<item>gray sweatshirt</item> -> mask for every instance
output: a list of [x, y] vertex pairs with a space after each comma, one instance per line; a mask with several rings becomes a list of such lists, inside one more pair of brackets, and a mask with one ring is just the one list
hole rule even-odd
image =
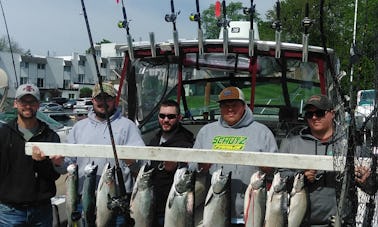
[[[277, 144], [273, 134], [268, 127], [254, 120], [252, 111], [247, 107], [245, 112], [241, 120], [231, 127], [221, 118], [216, 122], [208, 124], [201, 128], [196, 138], [194, 148], [205, 149], [230, 150], [252, 152], [250, 151], [261, 152], [278, 152]], [[258, 170], [259, 167], [238, 165], [229, 165], [213, 164], [210, 170], [210, 174], [223, 166], [223, 171], [226, 175], [230, 171], [232, 171], [231, 201], [232, 200], [231, 211], [232, 223], [244, 223], [243, 220], [244, 193], [250, 181], [251, 175]]]
[[[107, 121], [99, 121], [95, 116], [94, 112], [90, 111], [87, 118], [79, 121], [73, 127], [68, 136], [68, 143], [75, 144], [96, 144], [111, 145], [109, 130], [107, 125]], [[116, 145], [141, 146], [145, 145], [141, 137], [140, 131], [134, 123], [123, 116], [119, 108], [110, 118], [114, 140]], [[115, 166], [114, 158], [71, 157], [65, 159], [65, 166], [73, 162], [78, 164], [79, 170], [79, 192], [81, 192], [84, 178], [84, 170], [85, 166], [93, 161], [95, 165], [98, 165], [97, 178], [97, 184], [106, 163], [110, 162], [111, 166]], [[133, 181], [131, 171], [122, 160], [120, 162], [120, 166], [123, 171], [124, 178], [127, 192], [132, 193]]]

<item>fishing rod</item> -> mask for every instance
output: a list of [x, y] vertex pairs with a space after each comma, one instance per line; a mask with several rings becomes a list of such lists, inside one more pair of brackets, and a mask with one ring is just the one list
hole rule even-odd
[[275, 58], [278, 59], [280, 58], [281, 54], [281, 34], [282, 26], [280, 18], [280, 12], [281, 10], [280, 6], [280, 2], [281, 1], [277, 0], [276, 5], [276, 19], [272, 24], [272, 28], [275, 29], [275, 40], [276, 44], [275, 53]]
[[122, 0], [122, 5], [123, 21], [121, 21], [118, 23], [118, 27], [121, 28], [125, 28], [126, 32], [126, 35], [128, 47], [129, 57], [131, 61], [134, 61], [134, 56], [133, 47], [132, 38], [130, 34], [129, 22], [127, 18], [126, 9], [125, 10], [124, 0]]
[[254, 5], [253, 0], [251, 0], [251, 3], [250, 8], [243, 8], [243, 12], [245, 15], [249, 15], [250, 22], [249, 37], [249, 55], [251, 58], [254, 54], [254, 34], [253, 21], [255, 10], [255, 3]]
[[[120, 195], [120, 197], [110, 198], [107, 205], [111, 209], [120, 214], [125, 214], [126, 222], [133, 226], [133, 220], [130, 216], [128, 208], [128, 200], [125, 186], [122, 171], [120, 167], [119, 161], [116, 149], [114, 137], [108, 110], [108, 106], [104, 100], [103, 100], [105, 107], [105, 113], [107, 124], [109, 131], [112, 148], [115, 162], [115, 168], [118, 184]], [[95, 64], [96, 72], [100, 87], [101, 93], [105, 93], [104, 92], [102, 81], [102, 78], [99, 69], [97, 59], [90, 28], [86, 10], [84, 0], [81, 0], [82, 8], [87, 30], [88, 35], [90, 43], [90, 47]]]
[[304, 29], [304, 31], [302, 37], [302, 43], [303, 47], [302, 56], [302, 62], [307, 62], [308, 60], [308, 54], [309, 36], [309, 28], [312, 26], [313, 22], [309, 17], [309, 5], [308, 0], [305, 5], [305, 16], [303, 20], [302, 21], [302, 25]]
[[0, 0], [0, 4], [2, 11], [4, 22], [6, 30], [8, 41], [10, 51], [12, 59], [13, 66], [15, 78], [16, 83], [16, 87], [18, 87], [18, 79], [16, 70], [14, 57], [13, 54], [13, 48], [12, 46], [10, 37], [7, 23], [4, 10], [2, 3], [2, 1]]
[[177, 17], [180, 13], [180, 11], [179, 10], [176, 14], [175, 12], [174, 5], [174, 0], [170, 0], [171, 9], [171, 13], [165, 15], [165, 21], [169, 23], [170, 22], [172, 23], [173, 27], [173, 36], [174, 46], [175, 56], [179, 56], [179, 52], [178, 37], [178, 32], [176, 26], [176, 21]]
[[190, 20], [198, 23], [198, 41], [199, 55], [203, 55], [204, 51], [203, 42], [203, 33], [201, 23], [201, 17], [200, 13], [199, 0], [196, 0], [196, 13], [194, 14], [192, 13], [189, 18], [190, 18]]

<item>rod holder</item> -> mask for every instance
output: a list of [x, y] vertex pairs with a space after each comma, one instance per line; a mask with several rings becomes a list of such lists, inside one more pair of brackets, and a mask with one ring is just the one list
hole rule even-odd
[[249, 31], [249, 55], [251, 58], [254, 54], [254, 31], [255, 30], [251, 29]]
[[127, 40], [129, 55], [130, 60], [133, 61], [134, 61], [134, 55], [133, 46], [132, 39], [131, 35], [127, 35]]
[[202, 29], [198, 29], [198, 45], [199, 55], [203, 55], [204, 53], [204, 44], [203, 37], [203, 33]]
[[178, 57], [179, 55], [179, 49], [178, 36], [178, 32], [176, 29], [174, 32], [173, 30], [173, 34], [174, 48], [175, 56]]
[[224, 55], [228, 55], [228, 45], [229, 39], [228, 34], [228, 30], [229, 29], [225, 28], [223, 30], [223, 49]]
[[152, 57], [156, 57], [156, 46], [154, 32], [149, 32], [150, 45], [151, 53]]

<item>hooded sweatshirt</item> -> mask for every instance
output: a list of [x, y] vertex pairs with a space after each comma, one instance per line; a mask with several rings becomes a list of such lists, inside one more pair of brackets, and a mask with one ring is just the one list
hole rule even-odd
[[[315, 226], [328, 226], [329, 220], [330, 217], [336, 214], [336, 209], [337, 205], [336, 201], [335, 180], [335, 172], [317, 171], [317, 179], [312, 183], [306, 181], [306, 185], [310, 194], [310, 210], [309, 212], [310, 220], [308, 225]], [[306, 154], [307, 155], [333, 155], [333, 148], [332, 144], [337, 140], [335, 135], [328, 142], [322, 142], [318, 139], [312, 136], [309, 128], [305, 128], [300, 131], [299, 135], [291, 137], [282, 141], [280, 148], [280, 153]], [[285, 171], [285, 174], [294, 175], [293, 171], [289, 172]]]
[[[195, 141], [194, 148], [203, 149], [232, 150], [236, 151], [259, 152], [277, 152], [278, 148], [273, 134], [268, 127], [254, 120], [252, 111], [247, 107], [245, 112], [239, 122], [232, 126], [230, 126], [221, 118], [216, 122], [205, 125], [198, 133]], [[235, 165], [229, 165], [213, 164], [210, 170], [210, 174], [223, 166], [223, 173], [226, 174], [231, 171], [232, 172], [231, 193], [231, 211], [232, 223], [243, 223], [243, 218], [244, 194], [250, 181], [251, 175], [258, 170], [258, 167], [253, 166]]]
[[[68, 143], [77, 144], [95, 144], [110, 145], [111, 141], [107, 121], [100, 121], [96, 118], [96, 114], [92, 111], [90, 111], [87, 118], [79, 121], [73, 127], [68, 136]], [[117, 145], [140, 146], [145, 146], [144, 142], [141, 137], [140, 131], [134, 123], [128, 119], [122, 116], [121, 109], [117, 109], [117, 111], [110, 117], [111, 125], [115, 143]], [[65, 163], [65, 167], [72, 163], [77, 163], [79, 170], [79, 190], [81, 193], [84, 179], [84, 169], [86, 165], [93, 163], [98, 166], [97, 177], [97, 185], [101, 176], [102, 170], [108, 161], [113, 167], [115, 165], [114, 158], [70, 157], [72, 158], [66, 158]], [[122, 161], [120, 161], [120, 166], [123, 171], [126, 190], [128, 193], [132, 193], [133, 182], [130, 168]]]

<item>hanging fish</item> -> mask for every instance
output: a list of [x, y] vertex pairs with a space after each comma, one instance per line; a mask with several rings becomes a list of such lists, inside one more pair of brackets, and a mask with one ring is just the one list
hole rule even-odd
[[79, 202], [78, 189], [78, 166], [75, 164], [70, 164], [67, 168], [68, 176], [67, 174], [66, 183], [66, 189], [67, 187], [66, 196], [66, 205], [68, 220], [68, 226], [74, 226], [81, 217], [81, 215], [77, 208], [78, 202]]
[[222, 171], [223, 169], [222, 167], [213, 173], [211, 181], [211, 185], [206, 198], [205, 203], [203, 218], [203, 227], [212, 227], [216, 226], [219, 227], [223, 227], [230, 226], [231, 222], [231, 171], [225, 176]]
[[274, 176], [271, 187], [267, 195], [266, 209], [265, 220], [265, 227], [283, 227], [287, 225], [287, 214], [288, 206], [287, 208], [288, 200], [288, 194], [286, 184], [287, 186], [287, 177], [282, 178], [279, 171]]
[[192, 227], [194, 224], [194, 219], [193, 215], [194, 209], [194, 194], [195, 176], [195, 172], [189, 171], [186, 167], [176, 170], [174, 177], [174, 181], [169, 194], [166, 205], [165, 214], [165, 218], [164, 227]]
[[303, 173], [299, 172], [295, 176], [292, 190], [290, 194], [290, 203], [288, 217], [288, 227], [299, 227], [303, 220], [305, 216], [309, 202], [308, 201], [308, 193], [305, 187], [305, 177]]
[[116, 191], [115, 172], [115, 168], [110, 166], [110, 163], [107, 163], [104, 167], [98, 186], [97, 190], [96, 201], [97, 210], [96, 211], [96, 226], [101, 227], [105, 226], [109, 226], [109, 222], [111, 221], [114, 215], [114, 212], [107, 207], [109, 206], [107, 206], [109, 198], [112, 198], [116, 196]]
[[86, 226], [95, 226], [95, 221], [96, 199], [95, 195], [96, 185], [96, 179], [98, 167], [98, 165], [94, 165], [93, 161], [92, 163], [85, 166], [84, 171], [84, 178], [83, 187], [82, 198], [83, 214], [85, 225]]
[[154, 218], [154, 206], [155, 208], [154, 199], [154, 194], [153, 190], [152, 179], [154, 168], [152, 168], [147, 164], [143, 165], [139, 171], [133, 190], [130, 203], [130, 216], [135, 220], [135, 226], [142, 227], [152, 227]]
[[266, 203], [267, 196], [266, 185], [266, 174], [260, 171], [257, 171], [251, 176], [250, 183], [247, 188], [245, 193], [244, 202], [244, 221], [246, 227], [259, 227], [263, 226], [264, 221], [265, 217]]

